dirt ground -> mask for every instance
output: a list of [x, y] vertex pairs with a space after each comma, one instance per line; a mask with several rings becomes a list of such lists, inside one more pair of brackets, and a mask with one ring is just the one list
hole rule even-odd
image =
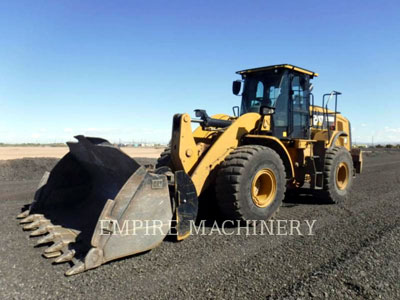
[[[69, 268], [68, 264], [55, 265], [41, 256], [46, 247], [34, 247], [36, 238], [29, 238], [27, 232], [23, 232], [15, 217], [23, 205], [31, 201], [41, 173], [54, 165], [56, 159], [28, 159], [4, 162], [0, 167], [3, 171], [0, 183], [0, 215], [2, 222], [0, 229], [2, 240], [0, 244], [0, 299], [54, 299], [63, 298], [86, 299], [110, 298], [129, 299], [192, 299], [197, 298], [216, 299], [400, 299], [400, 153], [370, 153], [365, 159], [364, 173], [356, 178], [351, 196], [345, 203], [338, 205], [324, 205], [308, 195], [287, 197], [276, 219], [283, 220], [316, 220], [314, 235], [272, 236], [248, 235], [194, 235], [179, 243], [165, 241], [157, 248], [147, 253], [112, 262], [90, 271], [71, 277], [64, 277], [64, 272]], [[212, 232], [208, 226], [206, 233]]]
[[[61, 158], [69, 151], [68, 147], [52, 147], [45, 146], [41, 147], [0, 147], [0, 160], [6, 160], [24, 158], [38, 158], [42, 157], [57, 158]], [[129, 156], [133, 157], [137, 157], [158, 158], [160, 154], [163, 150], [162, 148], [141, 148], [127, 147], [123, 147], [120, 149], [129, 155]]]

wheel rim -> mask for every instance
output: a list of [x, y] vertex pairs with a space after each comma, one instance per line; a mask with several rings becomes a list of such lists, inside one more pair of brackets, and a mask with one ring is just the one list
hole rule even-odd
[[252, 183], [252, 199], [255, 205], [259, 207], [264, 207], [268, 206], [272, 202], [275, 197], [276, 193], [276, 179], [275, 175], [273, 171], [269, 169], [263, 169], [258, 171], [254, 177]]
[[343, 190], [347, 187], [349, 180], [349, 170], [348, 166], [345, 162], [341, 162], [338, 166], [336, 172], [336, 184], [338, 188], [338, 189]]

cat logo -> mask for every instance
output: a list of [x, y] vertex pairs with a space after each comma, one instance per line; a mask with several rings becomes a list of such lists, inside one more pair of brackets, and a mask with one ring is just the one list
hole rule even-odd
[[334, 117], [332, 116], [325, 116], [322, 114], [314, 114], [313, 117], [313, 126], [321, 126], [326, 125], [326, 121], [328, 118], [328, 123], [333, 123], [334, 121]]

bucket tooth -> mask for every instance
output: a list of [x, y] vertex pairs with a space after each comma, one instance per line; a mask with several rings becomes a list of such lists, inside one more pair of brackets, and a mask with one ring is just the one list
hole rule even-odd
[[35, 220], [34, 222], [30, 223], [27, 224], [23, 226], [23, 230], [30, 230], [34, 229], [39, 228], [41, 224], [40, 220]]
[[65, 245], [67, 245], [73, 242], [75, 242], [75, 238], [72, 238], [67, 236], [63, 236], [61, 239], [61, 242]]
[[40, 227], [32, 232], [30, 234], [31, 237], [34, 237], [42, 235], [46, 233], [47, 233], [47, 229], [43, 226]]
[[50, 253], [58, 251], [62, 249], [65, 245], [66, 244], [61, 241], [59, 241], [57, 242], [45, 249], [45, 253]]
[[43, 254], [45, 258], [52, 258], [60, 256], [62, 253], [61, 251], [54, 251], [56, 252], [46, 253]]
[[29, 214], [29, 209], [26, 210], [21, 213], [17, 215], [17, 219], [22, 219], [26, 218]]
[[48, 225], [42, 225], [37, 229], [30, 233], [30, 236], [33, 237], [39, 236], [47, 233], [50, 232], [51, 228], [55, 226], [51, 225], [47, 224]]
[[54, 234], [66, 245], [72, 242], [75, 242], [76, 238], [78, 234], [68, 229], [60, 227], [61, 228], [53, 227], [55, 228], [50, 228], [49, 232], [53, 233]]
[[[29, 230], [39, 228], [43, 228], [47, 226], [51, 225], [51, 224], [50, 220], [43, 218], [38, 219], [40, 220], [36, 220], [33, 222], [24, 226], [24, 230]], [[47, 232], [45, 231], [42, 234]], [[33, 235], [31, 236], [36, 236], [34, 235]]]
[[31, 214], [33, 215], [29, 215], [20, 221], [20, 224], [24, 224], [29, 223], [34, 221], [38, 218], [42, 217], [44, 215], [35, 214]]
[[65, 273], [66, 276], [69, 276], [77, 274], [82, 272], [85, 271], [85, 265], [84, 263], [80, 261], [68, 270]]
[[58, 225], [54, 225], [50, 223], [51, 224], [46, 225], [46, 228], [49, 233], [51, 233], [58, 234], [61, 228], [61, 230], [63, 229], [62, 226]]
[[37, 245], [44, 244], [51, 242], [56, 238], [55, 234], [51, 233], [48, 234], [37, 241]]
[[67, 250], [67, 251], [57, 258], [56, 258], [54, 262], [56, 263], [60, 263], [67, 262], [72, 260], [75, 254], [75, 250]]
[[38, 219], [30, 223], [27, 224], [22, 227], [25, 230], [30, 230], [38, 228], [43, 225], [51, 224], [49, 220]]

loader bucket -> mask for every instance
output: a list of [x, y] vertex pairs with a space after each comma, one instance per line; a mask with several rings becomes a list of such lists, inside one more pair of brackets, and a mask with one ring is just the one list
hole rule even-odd
[[44, 175], [35, 194], [34, 199], [29, 208], [18, 216], [21, 220], [24, 230], [32, 230], [31, 236], [42, 236], [36, 244], [47, 244], [53, 242], [44, 252], [46, 258], [56, 257], [55, 263], [71, 261], [73, 265], [65, 275], [73, 275], [99, 266], [111, 260], [149, 250], [160, 244], [169, 231], [173, 214], [172, 210], [167, 177], [162, 174], [150, 173], [134, 160], [104, 139], [76, 136], [78, 143], [68, 143], [70, 152], [61, 159], [51, 172]]

